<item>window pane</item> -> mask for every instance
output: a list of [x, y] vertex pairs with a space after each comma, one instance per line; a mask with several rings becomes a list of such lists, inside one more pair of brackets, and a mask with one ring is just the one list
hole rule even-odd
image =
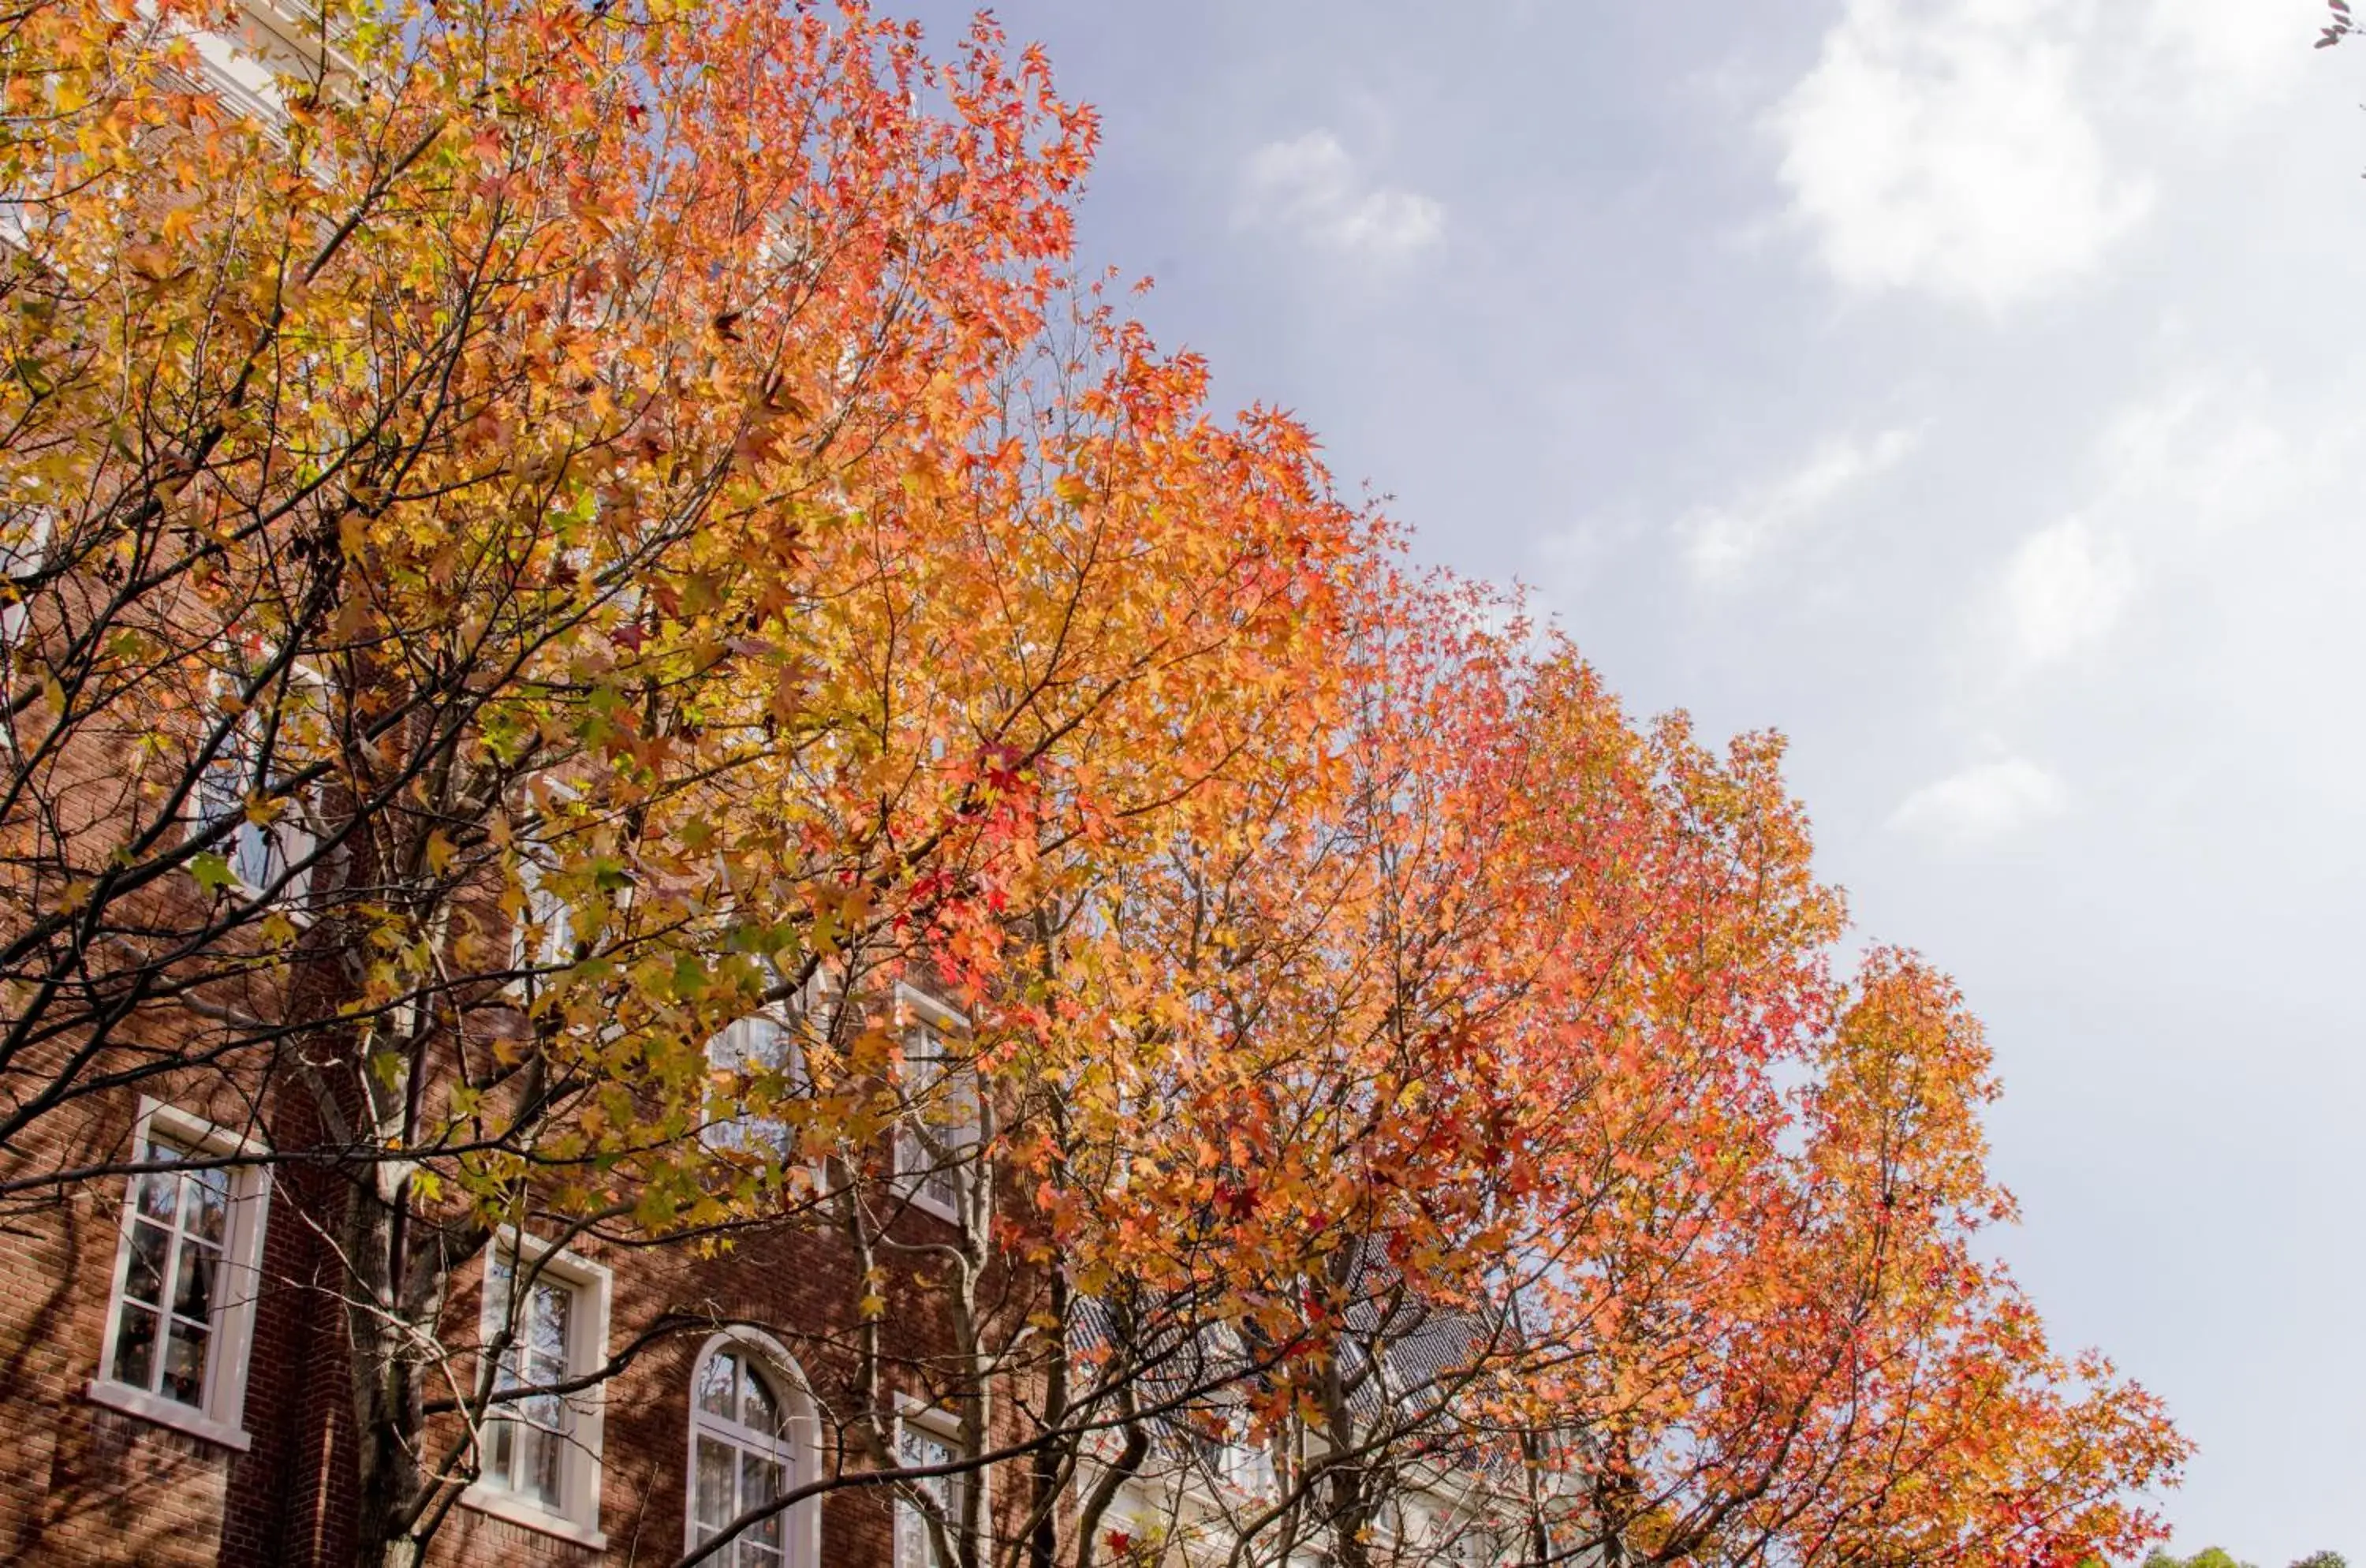
[[519, 1490], [556, 1512], [561, 1506], [560, 1468], [563, 1456], [563, 1439], [556, 1433], [530, 1427], [520, 1431], [523, 1465]]
[[[141, 1214], [168, 1225], [175, 1222], [181, 1178], [172, 1172], [152, 1172], [135, 1179], [137, 1208]], [[175, 1152], [152, 1142], [141, 1152], [140, 1164], [152, 1164], [175, 1158]]]
[[[522, 864], [520, 875], [525, 897], [526, 928], [520, 931], [520, 963], [538, 968], [557, 967], [570, 963], [576, 945], [571, 928], [571, 913], [564, 898], [550, 885], [555, 869], [530, 860]], [[528, 946], [528, 940], [535, 931], [540, 931], [540, 941]]]
[[[782, 1466], [757, 1454], [742, 1450], [739, 1455], [740, 1486], [740, 1507], [744, 1510], [778, 1498], [782, 1489]], [[776, 1513], [742, 1533], [743, 1561], [747, 1546], [753, 1545], [769, 1553], [777, 1553], [782, 1535], [782, 1520]]]
[[513, 1484], [513, 1466], [515, 1453], [517, 1427], [506, 1419], [491, 1423], [487, 1437], [490, 1450], [484, 1469], [485, 1476], [504, 1487]]
[[160, 1305], [163, 1298], [163, 1279], [171, 1241], [170, 1232], [143, 1221], [133, 1224], [125, 1281], [125, 1294], [129, 1300]]
[[733, 1027], [740, 1032], [740, 1055], [749, 1066], [779, 1072], [785, 1065], [785, 1032], [777, 1021], [768, 1017], [759, 1016], [743, 1021]]
[[545, 1279], [535, 1286], [524, 1322], [520, 1325], [520, 1337], [525, 1351], [524, 1365], [527, 1381], [536, 1385], [549, 1385], [564, 1380], [568, 1371], [567, 1344], [572, 1290]]
[[[708, 1041], [706, 1054], [711, 1066], [719, 1070], [752, 1074], [761, 1071], [785, 1074], [792, 1063], [792, 1040], [786, 1028], [777, 1020], [760, 1013], [735, 1021]], [[783, 1119], [749, 1113], [745, 1096], [735, 1099], [717, 1094], [709, 1107], [709, 1122], [701, 1135], [709, 1147], [747, 1150], [760, 1154], [769, 1150], [785, 1151], [789, 1141], [789, 1126]]]
[[164, 1360], [159, 1391], [167, 1397], [192, 1406], [203, 1406], [205, 1357], [209, 1329], [174, 1320], [169, 1325]]
[[202, 1324], [209, 1322], [220, 1256], [214, 1249], [196, 1241], [185, 1240], [180, 1249], [173, 1304], [174, 1313]]
[[743, 1380], [743, 1410], [739, 1418], [746, 1427], [770, 1436], [780, 1436], [782, 1422], [777, 1402], [760, 1376], [750, 1366]]
[[718, 1351], [701, 1364], [694, 1381], [695, 1402], [699, 1410], [727, 1418], [734, 1417], [734, 1391], [738, 1370], [737, 1359], [728, 1351]]
[[185, 1205], [183, 1224], [189, 1232], [219, 1246], [223, 1240], [230, 1187], [229, 1173], [221, 1168], [191, 1172], [184, 1179], [183, 1196]]
[[251, 821], [240, 826], [231, 837], [230, 860], [234, 873], [249, 887], [258, 888], [267, 886], [280, 871], [273, 840], [266, 829]]
[[[952, 1450], [948, 1444], [916, 1426], [907, 1423], [902, 1427], [902, 1440], [903, 1459], [906, 1465], [915, 1467], [933, 1466], [948, 1462], [952, 1457]], [[935, 1481], [923, 1483], [934, 1486]]]
[[905, 1041], [907, 1089], [916, 1096], [923, 1095], [935, 1087], [943, 1073], [947, 1055], [942, 1037], [932, 1028], [921, 1024], [907, 1032]]
[[693, 1502], [694, 1517], [704, 1536], [716, 1532], [737, 1514], [733, 1450], [717, 1439], [701, 1434], [697, 1441]]
[[158, 1323], [157, 1315], [128, 1302], [124, 1306], [118, 1328], [112, 1376], [117, 1382], [145, 1390], [153, 1388], [154, 1351]]
[[243, 809], [247, 767], [241, 754], [242, 731], [234, 729], [209, 762], [201, 770], [194, 794], [198, 820], [208, 826]]

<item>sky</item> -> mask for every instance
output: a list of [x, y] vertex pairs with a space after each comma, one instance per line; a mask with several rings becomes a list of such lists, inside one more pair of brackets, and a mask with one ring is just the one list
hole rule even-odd
[[[1529, 589], [1639, 713], [1684, 707], [1712, 734], [1773, 728], [1791, 738], [1788, 773], [1865, 937], [1913, 946], [1955, 976], [1988, 1024], [2007, 1092], [1991, 1117], [1996, 1164], [2026, 1216], [2001, 1248], [2066, 1346], [2099, 1345], [2166, 1400], [2202, 1451], [2165, 1508], [2181, 1553], [2215, 1542], [2266, 1568], [2327, 1547], [2366, 1557], [2366, 1260], [2360, 1176], [2366, 868], [2366, 442], [2356, 281], [2366, 258], [2366, 39], [2315, 52], [2323, 0], [1799, 0], [1708, 8], [1565, 0], [1008, 1], [997, 14], [1016, 39], [1046, 45], [1063, 89], [1100, 107], [1104, 146], [1082, 219], [1084, 256], [1158, 280], [1141, 309], [1164, 343], [1209, 355], [1221, 401], [1287, 406], [1315, 428], [1342, 482], [1386, 494], [1422, 558]], [[882, 0], [947, 38], [966, 6]]]

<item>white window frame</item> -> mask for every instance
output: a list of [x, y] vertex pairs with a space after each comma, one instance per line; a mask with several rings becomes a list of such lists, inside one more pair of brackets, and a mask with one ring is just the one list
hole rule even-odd
[[[84, 1391], [89, 1400], [243, 1452], [252, 1446], [243, 1414], [270, 1184], [268, 1167], [257, 1164], [223, 1167], [231, 1178], [220, 1276], [209, 1314], [211, 1328], [202, 1403], [194, 1408], [156, 1392], [118, 1382], [112, 1375], [124, 1307], [137, 1208], [133, 1189], [145, 1176], [127, 1178], [98, 1370]], [[141, 1098], [132, 1144], [136, 1157], [153, 1137], [202, 1156], [267, 1156], [267, 1145], [151, 1098]]]
[[[716, 1334], [702, 1345], [691, 1364], [684, 1481], [684, 1551], [694, 1550], [701, 1544], [696, 1511], [698, 1439], [703, 1429], [744, 1448], [744, 1437], [760, 1437], [734, 1423], [725, 1423], [698, 1407], [696, 1377], [711, 1357], [720, 1351], [734, 1351], [769, 1373], [774, 1393], [787, 1413], [789, 1435], [775, 1446], [785, 1465], [789, 1489], [810, 1484], [820, 1477], [819, 1424], [810, 1391], [795, 1360], [777, 1339], [756, 1329], [740, 1327]], [[783, 1568], [817, 1568], [820, 1562], [820, 1497], [816, 1494], [783, 1511]]]
[[[904, 1463], [906, 1430], [913, 1429], [943, 1445], [952, 1456], [960, 1456], [960, 1421], [955, 1413], [901, 1395], [896, 1420], [895, 1450], [897, 1464]], [[895, 1568], [952, 1568], [952, 1564], [930, 1564], [927, 1517], [909, 1500], [899, 1496], [896, 1504], [893, 1551]], [[981, 1517], [990, 1517], [991, 1498], [987, 1471], [982, 1466], [963, 1472], [929, 1479], [945, 1483], [953, 1499], [947, 1508], [949, 1529], [958, 1534], [963, 1505], [960, 1494], [977, 1487]]]
[[[480, 1475], [464, 1490], [459, 1502], [470, 1508], [546, 1534], [603, 1551], [608, 1542], [600, 1527], [603, 1387], [596, 1385], [564, 1396], [571, 1415], [562, 1452], [559, 1508], [553, 1510], [500, 1480]], [[497, 1299], [493, 1282], [497, 1260], [505, 1258], [513, 1280], [527, 1268], [538, 1269], [539, 1278], [566, 1286], [575, 1293], [575, 1306], [570, 1309], [567, 1349], [569, 1379], [586, 1375], [605, 1359], [613, 1280], [609, 1269], [509, 1226], [502, 1228], [487, 1248], [479, 1314], [479, 1343], [488, 1344], [507, 1326], [505, 1308]], [[487, 1443], [494, 1418], [490, 1412], [485, 1424]]]
[[[974, 1156], [983, 1142], [983, 1089], [973, 1063], [939, 1068], [943, 1077], [959, 1074], [964, 1082], [954, 1086], [951, 1094], [968, 1096], [966, 1121], [930, 1131], [929, 1136], [944, 1145], [958, 1156], [948, 1166], [929, 1151], [908, 1111], [897, 1118], [894, 1133], [893, 1168], [896, 1190], [912, 1204], [949, 1223], [959, 1224], [968, 1183], [977, 1179]], [[911, 1038], [917, 1029], [930, 1030], [949, 1046], [968, 1037], [971, 1021], [962, 1013], [901, 981], [894, 989], [899, 1069], [908, 1093], [912, 1070]], [[953, 1185], [950, 1195], [931, 1190], [941, 1180]]]

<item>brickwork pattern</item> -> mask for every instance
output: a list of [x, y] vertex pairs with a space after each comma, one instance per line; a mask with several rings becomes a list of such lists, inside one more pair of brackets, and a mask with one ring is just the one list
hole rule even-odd
[[[94, 1179], [65, 1201], [0, 1232], [0, 1559], [35, 1568], [321, 1568], [351, 1562], [355, 1529], [348, 1371], [321, 1220], [334, 1190], [327, 1179], [282, 1169], [272, 1195], [244, 1417], [252, 1446], [243, 1453], [91, 1402], [84, 1393], [98, 1367], [120, 1221], [122, 1178]], [[601, 1525], [609, 1540], [605, 1553], [464, 1507], [455, 1511], [431, 1553], [434, 1563], [566, 1567], [669, 1562], [684, 1541], [692, 1367], [709, 1331], [688, 1330], [633, 1361], [604, 1391]], [[720, 1257], [580, 1249], [614, 1269], [610, 1346], [667, 1312], [823, 1329], [845, 1324], [857, 1291], [848, 1247], [828, 1233], [783, 1229]], [[893, 1560], [893, 1505], [884, 1490], [862, 1488], [821, 1499], [821, 1561], [837, 1568], [888, 1568]], [[901, 1357], [925, 1357], [939, 1337], [928, 1280], [907, 1273], [890, 1283], [887, 1332]], [[134, 1111], [130, 1102], [84, 1120], [73, 1150], [13, 1151], [9, 1163], [81, 1161], [123, 1151]], [[825, 1404], [843, 1405], [848, 1372], [822, 1348], [799, 1370]], [[454, 1292], [454, 1319], [473, 1322], [479, 1296], [473, 1286]], [[1010, 1515], [1021, 1499], [995, 1495], [997, 1514]]]

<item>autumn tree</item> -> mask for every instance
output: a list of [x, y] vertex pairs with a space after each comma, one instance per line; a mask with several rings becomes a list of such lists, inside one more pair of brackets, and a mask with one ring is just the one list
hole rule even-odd
[[[2165, 1550], [2156, 1550], [2144, 1560], [2145, 1568], [2243, 1568], [2243, 1564], [2223, 1548], [2211, 1546], [2184, 1558], [2180, 1558]], [[2294, 1561], [2289, 1568], [2346, 1568], [2346, 1558], [2338, 1551], [2327, 1550], [2310, 1553]]]
[[[1678, 720], [1638, 728], [1563, 646], [1529, 652], [1515, 617], [1481, 593], [1381, 578], [1349, 604], [1339, 694], [1301, 750], [1199, 793], [1176, 830], [1108, 858], [1080, 894], [1035, 916], [1025, 968], [1034, 1113], [1013, 1155], [1034, 1176], [1048, 1313], [1069, 1348], [1047, 1371], [1060, 1408], [1099, 1416], [1038, 1451], [1034, 1497], [1082, 1489], [1073, 1525], [1044, 1504], [1033, 1561], [1143, 1552], [1138, 1504], [1209, 1447], [1211, 1463], [1259, 1478], [1161, 1529], [1210, 1531], [1236, 1562], [1279, 1562], [1312, 1541], [1350, 1562], [1420, 1561], [1455, 1548], [1403, 1525], [1454, 1517], [1457, 1493], [1536, 1559], [1853, 1553], [1895, 1523], [1953, 1562], [2146, 1540], [2156, 1527], [2122, 1502], [2128, 1489], [2172, 1473], [2182, 1449], [2150, 1401], [2096, 1364], [2055, 1362], [2008, 1285], [1963, 1274], [1965, 1238], [2003, 1210], [1976, 1142], [1984, 1060], [1963, 1021], [1908, 1032], [1944, 1059], [1861, 1077], [1855, 1047], [1944, 991], [1913, 965], [1869, 971], [1857, 1002], [1830, 976], [1842, 908], [1809, 874], [1808, 835], [1765, 739], [1710, 755]], [[1962, 1508], [1966, 1449], [2001, 1430], [1995, 1507]], [[1904, 1226], [1880, 1195], [1902, 1185], [1928, 1206]], [[1231, 1387], [1193, 1386], [1210, 1359], [1234, 1367]]]
[[[233, 6], [57, 2], [17, 13], [0, 42], [7, 88], [9, 724], [0, 1122], [8, 1201], [39, 1208], [94, 1179], [146, 1176], [162, 1158], [108, 1134], [66, 1138], [83, 1108], [150, 1087], [200, 1098], [281, 1159], [336, 1179], [325, 1209], [351, 1343], [365, 1557], [414, 1562], [479, 1467], [489, 1421], [556, 1392], [503, 1371], [515, 1322], [456, 1333], [451, 1291], [504, 1226], [674, 1241], [860, 1198], [880, 1122], [908, 1109], [876, 1027], [817, 1032], [793, 1084], [782, 1060], [715, 1061], [711, 1045], [745, 1014], [925, 955], [963, 985], [1046, 846], [1175, 794], [1255, 690], [1221, 677], [1235, 646], [1280, 682], [1360, 529], [1308, 491], [1301, 440], [1279, 423], [1223, 438], [1194, 427], [1190, 367], [1159, 367], [1140, 340], [1091, 326], [1114, 379], [1073, 412], [1122, 433], [1102, 442], [989, 442], [1056, 293], [1091, 122], [983, 27], [941, 66], [897, 24], [752, 6], [682, 11], [532, 4], [328, 8], [248, 103], [208, 76], [199, 39], [242, 35]], [[1172, 410], [1140, 421], [1219, 488], [1161, 499], [1166, 458], [1130, 432], [1128, 400]], [[795, 1098], [796, 1141], [772, 1147], [742, 1133]], [[1121, 710], [1127, 737], [1089, 773], [1072, 764]], [[1139, 490], [1098, 525], [1093, 486]], [[1166, 625], [1176, 592], [1205, 615]]]
[[[1986, 1171], [1977, 1113], [1991, 1090], [1978, 1035], [1944, 984], [1902, 955], [1878, 955], [1847, 986], [1832, 977], [1842, 905], [1812, 878], [1804, 818], [1780, 785], [1778, 744], [1754, 737], [1714, 755], [1678, 719], [1637, 728], [1563, 645], [1486, 629], [1513, 617], [1481, 596], [1385, 584], [1349, 638], [1348, 686], [1324, 745], [1289, 769], [1203, 796], [1193, 830], [1115, 871], [1045, 966], [1089, 1033], [1120, 1043], [1034, 1157], [1073, 1276], [1113, 1318], [1070, 1372], [1084, 1385], [1114, 1362], [1216, 1336], [1242, 1363], [1239, 1391], [1206, 1404], [1268, 1450], [1266, 1484], [1224, 1512], [1234, 1560], [1279, 1562], [1313, 1540], [1348, 1562], [1410, 1561], [1444, 1549], [1404, 1529], [1465, 1483], [1530, 1559], [2013, 1562], [2136, 1549], [2158, 1531], [2127, 1495], [2173, 1475], [2184, 1450], [2154, 1402], [2093, 1359], [2058, 1359], [2004, 1275], [1973, 1261], [1969, 1240], [2011, 1208]], [[1155, 1424], [1134, 1420], [1091, 1461], [1077, 1547], [1158, 1446]], [[1411, 1386], [1389, 1386], [1416, 1343], [1427, 1362]], [[1158, 1106], [1155, 1129], [1128, 1120], [1127, 1104]]]
[[[2149, 1398], [2095, 1360], [2056, 1357], [2028, 1306], [1969, 1242], [2009, 1211], [1978, 1142], [1988, 1058], [1953, 991], [1898, 953], [1835, 977], [1843, 921], [1764, 736], [1710, 750], [1680, 718], [1633, 722], [1567, 644], [1486, 590], [1406, 574], [1384, 524], [1335, 498], [1305, 430], [1265, 410], [1217, 420], [1198, 360], [1164, 353], [1070, 262], [1071, 209], [1094, 122], [983, 22], [942, 62], [863, 7], [486, 0], [332, 7], [266, 40], [227, 2], [39, 0], [0, 25], [9, 241], [0, 299], [6, 756], [0, 769], [0, 1206], [31, 1220], [96, 1180], [148, 1180], [208, 1162], [130, 1145], [120, 1108], [142, 1091], [196, 1100], [310, 1193], [347, 1337], [364, 1561], [418, 1562], [500, 1438], [718, 1316], [685, 1300], [618, 1327], [604, 1364], [554, 1378], [516, 1353], [537, 1266], [505, 1234], [703, 1258], [783, 1228], [829, 1236], [853, 1265], [828, 1322], [749, 1322], [814, 1356], [829, 1467], [806, 1487], [754, 1502], [685, 1555], [704, 1561], [823, 1491], [895, 1495], [946, 1562], [1085, 1568], [1214, 1542], [1242, 1564], [1321, 1549], [1350, 1567], [1511, 1553], [1528, 1561], [2065, 1562], [2158, 1538], [2128, 1494], [2172, 1472], [2183, 1449]], [[897, 1423], [907, 1396], [952, 1413], [938, 1455], [916, 1457]], [[243, 37], [265, 73], [224, 75], [208, 40]]]

